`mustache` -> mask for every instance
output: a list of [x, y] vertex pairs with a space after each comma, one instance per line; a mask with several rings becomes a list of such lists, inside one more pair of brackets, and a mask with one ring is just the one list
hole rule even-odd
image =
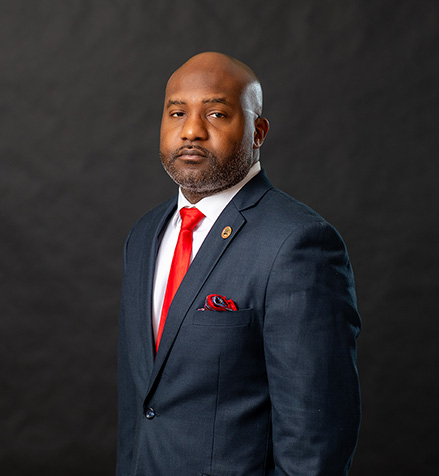
[[205, 148], [201, 146], [195, 145], [191, 146], [182, 146], [177, 149], [171, 153], [171, 157], [174, 159], [181, 155], [183, 155], [185, 151], [198, 151], [208, 158], [210, 158], [214, 157], [214, 153], [213, 155], [212, 152]]

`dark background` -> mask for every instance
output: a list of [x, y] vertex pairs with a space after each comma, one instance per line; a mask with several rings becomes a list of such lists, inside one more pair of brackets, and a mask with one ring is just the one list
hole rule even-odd
[[138, 217], [177, 191], [161, 168], [158, 157], [158, 136], [164, 85], [169, 74], [190, 56], [206, 49], [226, 52], [253, 66], [265, 89], [265, 113], [272, 125], [262, 152], [262, 163], [274, 185], [312, 206], [339, 229], [347, 243], [356, 274], [359, 305], [364, 327], [358, 344], [363, 400], [363, 422], [351, 476], [427, 476], [437, 470], [438, 344], [438, 258], [439, 253], [438, 198], [438, 5], [436, 1], [310, 1], [171, 0], [152, 2], [136, 0], [0, 0], [0, 164], [1, 395], [0, 472], [8, 476], [112, 475], [115, 467], [116, 414], [116, 345], [122, 245], [129, 230]]

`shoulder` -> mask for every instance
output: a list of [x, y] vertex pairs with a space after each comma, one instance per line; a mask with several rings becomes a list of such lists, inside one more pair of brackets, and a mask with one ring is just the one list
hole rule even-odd
[[260, 211], [268, 212], [273, 215], [276, 220], [281, 220], [291, 224], [296, 224], [301, 225], [311, 223], [327, 223], [325, 219], [309, 206], [290, 196], [278, 189], [274, 187], [268, 191], [261, 203]]
[[151, 239], [157, 235], [171, 215], [177, 204], [177, 198], [173, 197], [152, 209], [139, 219], [132, 227], [126, 239], [124, 249], [126, 254], [129, 247], [132, 248], [142, 248], [148, 238]]
[[[295, 275], [294, 283], [290, 286], [295, 289], [312, 289], [318, 283], [335, 292], [347, 293], [355, 303], [354, 278], [346, 244], [336, 228], [315, 211], [308, 206], [277, 189], [272, 188], [257, 207], [262, 221], [271, 221], [271, 230], [265, 229], [265, 233], [270, 235], [270, 242], [275, 248], [275, 252], [272, 269], [272, 274], [280, 273], [281, 277], [287, 269], [290, 276]], [[276, 283], [275, 278], [272, 282]]]
[[297, 268], [297, 263], [304, 261], [308, 265], [313, 262], [319, 269], [328, 269], [329, 261], [336, 263], [350, 273], [349, 257], [345, 243], [336, 228], [310, 207], [280, 190], [272, 186], [265, 190], [253, 204], [240, 210], [246, 221], [241, 239], [252, 244], [252, 249], [257, 256], [271, 257], [273, 263], [290, 264]]
[[276, 230], [286, 229], [285, 231], [305, 225], [312, 224], [327, 224], [327, 222], [313, 209], [282, 191], [274, 187], [268, 179], [263, 169], [259, 174], [252, 179], [236, 196], [233, 200], [236, 207], [243, 215], [246, 219], [253, 220], [261, 226], [275, 226]]
[[241, 211], [248, 221], [252, 221], [258, 226], [269, 231], [272, 236], [276, 235], [281, 237], [285, 237], [291, 235], [307, 235], [314, 234], [330, 236], [332, 235], [341, 240], [339, 233], [331, 224], [312, 208], [282, 191], [274, 187], [268, 190], [254, 206]]
[[158, 225], [164, 220], [166, 220], [168, 216], [175, 208], [177, 203], [177, 197], [172, 197], [149, 211], [144, 215], [140, 218], [137, 221], [133, 226], [130, 232], [130, 235], [134, 233], [141, 233]]

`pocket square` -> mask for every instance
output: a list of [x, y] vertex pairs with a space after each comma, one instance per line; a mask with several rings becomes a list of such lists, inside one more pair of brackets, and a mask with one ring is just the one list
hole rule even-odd
[[235, 303], [230, 299], [228, 299], [224, 296], [219, 295], [215, 294], [211, 294], [206, 297], [204, 307], [197, 310], [206, 311], [237, 311], [238, 309]]

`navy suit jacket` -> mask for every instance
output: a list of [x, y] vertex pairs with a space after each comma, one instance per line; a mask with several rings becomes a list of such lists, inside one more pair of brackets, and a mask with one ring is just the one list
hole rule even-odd
[[[338, 232], [311, 209], [273, 187], [262, 171], [234, 197], [216, 221], [192, 263], [171, 304], [158, 352], [155, 356], [151, 321], [153, 277], [157, 252], [163, 230], [176, 207], [177, 199], [173, 198], [151, 211], [136, 223], [126, 242], [119, 336], [119, 424], [117, 476], [341, 476], [347, 474], [356, 444], [360, 416], [359, 389], [356, 362], [356, 340], [360, 326], [351, 267], [345, 246]], [[221, 294], [237, 303], [238, 310], [233, 312], [201, 311], [208, 294]], [[222, 238], [221, 232], [228, 225], [233, 230], [229, 238]]]

